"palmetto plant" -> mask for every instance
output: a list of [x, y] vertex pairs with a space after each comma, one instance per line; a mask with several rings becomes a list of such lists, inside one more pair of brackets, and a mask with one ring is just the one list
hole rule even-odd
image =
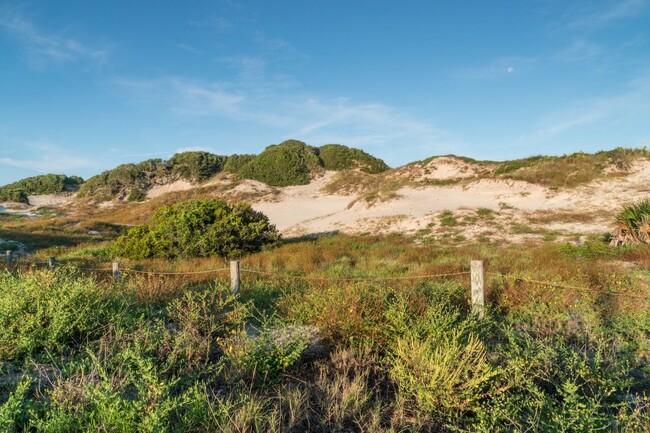
[[647, 198], [642, 201], [625, 206], [616, 217], [615, 226], [612, 232], [612, 236], [611, 245], [622, 245], [630, 243], [650, 243], [650, 198]]

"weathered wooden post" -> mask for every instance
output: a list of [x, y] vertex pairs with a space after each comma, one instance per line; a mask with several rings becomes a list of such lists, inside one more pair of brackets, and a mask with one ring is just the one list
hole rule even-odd
[[230, 263], [231, 291], [235, 294], [239, 293], [240, 289], [240, 262], [237, 260], [231, 260]]
[[9, 269], [12, 265], [12, 254], [13, 254], [12, 250], [7, 250], [6, 253], [6, 259], [7, 267], [9, 267]]
[[56, 261], [55, 257], [48, 257], [48, 267], [50, 271], [53, 271], [55, 269], [56, 265]]
[[119, 280], [120, 276], [120, 262], [118, 261], [112, 263], [112, 277], [114, 282], [116, 282]]
[[484, 314], [484, 276], [483, 261], [477, 260], [471, 260], [471, 289], [472, 311], [475, 314], [480, 318], [483, 318]]

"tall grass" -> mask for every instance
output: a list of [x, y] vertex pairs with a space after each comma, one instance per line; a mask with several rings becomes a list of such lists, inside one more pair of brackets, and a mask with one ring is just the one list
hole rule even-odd
[[[65, 270], [1, 275], [0, 293], [0, 415], [0, 431], [271, 431], [284, 432], [369, 431], [386, 432], [409, 431], [648, 431], [650, 394], [650, 309], [648, 303], [650, 276], [645, 268], [621, 267], [621, 260], [641, 260], [649, 252], [644, 246], [615, 249], [594, 241], [579, 247], [538, 246], [530, 247], [465, 246], [453, 249], [430, 245], [416, 246], [402, 237], [374, 238], [333, 237], [292, 243], [246, 258], [241, 269], [259, 270], [265, 274], [245, 274], [240, 295], [229, 294], [228, 282], [216, 275], [167, 276], [163, 282], [126, 273], [119, 284]], [[485, 259], [489, 304], [483, 321], [470, 314], [467, 276], [414, 279], [350, 281], [352, 277], [413, 277], [466, 270], [470, 258]], [[176, 262], [146, 261], [128, 263], [129, 268], [187, 271], [224, 265], [206, 259]], [[562, 288], [559, 284], [596, 289], [584, 292]], [[615, 292], [639, 296], [630, 299]]]

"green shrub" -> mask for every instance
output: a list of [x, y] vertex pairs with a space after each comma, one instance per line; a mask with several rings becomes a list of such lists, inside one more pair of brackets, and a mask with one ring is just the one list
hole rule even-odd
[[8, 201], [9, 202], [28, 203], [28, 194], [23, 190], [9, 189], [5, 187], [5, 188], [0, 189], [0, 202]]
[[145, 200], [147, 196], [146, 193], [138, 189], [132, 189], [129, 194], [127, 200], [131, 202], [140, 202]]
[[28, 202], [27, 195], [53, 194], [71, 191], [76, 191], [83, 182], [82, 178], [75, 176], [69, 177], [64, 175], [50, 174], [29, 177], [13, 183], [0, 187], [0, 201], [12, 201], [26, 203]]
[[93, 197], [102, 200], [109, 200], [113, 198], [123, 199], [128, 197], [131, 191], [135, 189], [142, 191], [147, 191], [152, 185], [152, 180], [168, 174], [168, 166], [160, 159], [151, 159], [137, 164], [123, 164], [111, 170], [105, 171], [87, 180], [82, 186], [79, 191], [78, 197]]
[[231, 373], [237, 378], [243, 377], [248, 381], [256, 379], [260, 381], [275, 381], [278, 374], [288, 369], [299, 359], [308, 342], [309, 336], [303, 332], [292, 332], [287, 328], [279, 328], [275, 330], [265, 327], [259, 335], [249, 334], [244, 328], [227, 338], [219, 341], [227, 361], [233, 369]]
[[323, 167], [327, 170], [342, 170], [359, 167], [361, 171], [372, 174], [384, 172], [390, 168], [381, 160], [361, 150], [337, 144], [328, 144], [319, 148], [319, 156], [323, 163]]
[[202, 182], [210, 178], [222, 170], [228, 158], [225, 156], [215, 155], [207, 152], [195, 151], [179, 153], [172, 156], [167, 163], [171, 167], [172, 174], [179, 175], [183, 178], [192, 181]]
[[223, 167], [223, 171], [238, 174], [242, 168], [251, 161], [256, 157], [256, 155], [246, 154], [240, 155], [234, 154], [229, 156], [226, 162]]
[[16, 359], [46, 350], [54, 353], [62, 351], [67, 347], [82, 344], [85, 340], [98, 337], [102, 331], [102, 326], [117, 319], [123, 302], [109, 295], [91, 279], [78, 277], [63, 268], [54, 272], [36, 272], [15, 275], [7, 272], [0, 274], [0, 361]]
[[322, 169], [320, 160], [318, 156], [318, 149], [296, 140], [288, 140], [280, 144], [268, 146], [262, 153], [240, 168], [239, 173], [244, 178], [255, 180], [274, 186], [285, 186], [309, 184], [313, 170]]
[[419, 409], [428, 412], [469, 411], [483, 398], [487, 397], [491, 384], [500, 371], [489, 363], [485, 346], [475, 334], [463, 335], [459, 332], [453, 332], [449, 335], [444, 335], [441, 340], [423, 339], [410, 336], [397, 340], [392, 357], [390, 373], [404, 395], [414, 398]]
[[261, 213], [253, 210], [248, 204], [241, 203], [231, 207], [221, 200], [189, 200], [160, 208], [154, 213], [151, 220], [148, 224], [130, 229], [127, 234], [117, 239], [114, 244], [114, 254], [119, 257], [139, 259], [144, 258], [180, 258], [217, 256], [233, 258], [261, 250], [263, 246], [279, 240], [279, 235], [275, 227], [269, 223], [268, 218]]

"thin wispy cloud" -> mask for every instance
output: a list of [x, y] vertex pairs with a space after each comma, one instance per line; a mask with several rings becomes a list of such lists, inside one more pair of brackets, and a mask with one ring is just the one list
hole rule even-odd
[[520, 136], [518, 142], [528, 144], [537, 144], [542, 143], [575, 129], [605, 122], [609, 124], [615, 124], [624, 120], [629, 117], [639, 116], [650, 111], [650, 75], [642, 75], [629, 82], [626, 90], [619, 94], [597, 98], [590, 98], [574, 102], [564, 109], [544, 116], [533, 130]]
[[581, 17], [570, 22], [567, 28], [574, 29], [587, 29], [604, 27], [620, 20], [637, 16], [648, 6], [648, 0], [624, 0], [622, 1], [614, 1], [609, 3], [610, 6], [606, 9], [589, 13]]
[[435, 144], [446, 134], [431, 123], [418, 118], [403, 110], [380, 103], [356, 102], [349, 98], [324, 98], [298, 92], [258, 92], [252, 87], [246, 91], [235, 83], [206, 83], [175, 77], [177, 78], [149, 81], [134, 81], [128, 94], [138, 98], [134, 93], [141, 91], [149, 95], [143, 99], [164, 101], [169, 111], [182, 117], [214, 117], [273, 128], [282, 136], [302, 139], [315, 143], [338, 141], [345, 144], [364, 147], [379, 147], [403, 143], [429, 146], [433, 153]]
[[[75, 170], [86, 169], [98, 166], [95, 162], [88, 158], [73, 154], [64, 147], [55, 144], [46, 139], [41, 139], [32, 141], [17, 143], [24, 151], [20, 153], [30, 154], [31, 158], [21, 158], [6, 157], [0, 158], [0, 164], [30, 170], [41, 173], [69, 173]], [[34, 154], [38, 154], [38, 157], [33, 157]]]
[[108, 50], [95, 48], [89, 46], [73, 38], [67, 37], [61, 34], [49, 34], [40, 30], [31, 22], [14, 13], [9, 12], [4, 8], [3, 15], [0, 19], [0, 28], [9, 34], [19, 42], [25, 50], [31, 63], [36, 66], [42, 66], [50, 62], [60, 63], [77, 62], [85, 61], [100, 65], [105, 64], [108, 59]]
[[557, 51], [553, 57], [557, 60], [570, 63], [578, 62], [591, 61], [600, 57], [603, 53], [603, 48], [600, 46], [584, 39], [579, 39], [574, 41], [566, 47]]

